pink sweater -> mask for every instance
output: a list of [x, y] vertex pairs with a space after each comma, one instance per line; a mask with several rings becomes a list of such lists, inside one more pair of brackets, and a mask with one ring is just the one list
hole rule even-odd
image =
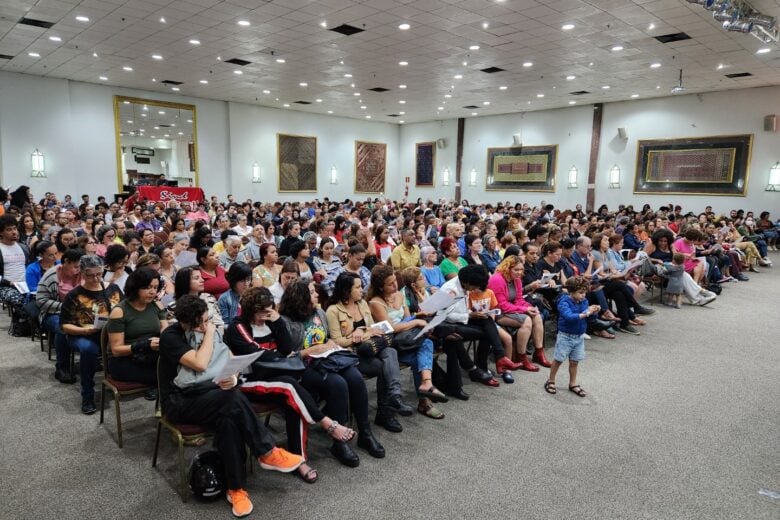
[[515, 278], [514, 283], [517, 296], [514, 303], [509, 300], [508, 283], [502, 273], [497, 272], [490, 277], [488, 284], [488, 288], [492, 290], [495, 295], [498, 302], [498, 306], [504, 314], [509, 313], [525, 313], [530, 306], [523, 298], [522, 280]]

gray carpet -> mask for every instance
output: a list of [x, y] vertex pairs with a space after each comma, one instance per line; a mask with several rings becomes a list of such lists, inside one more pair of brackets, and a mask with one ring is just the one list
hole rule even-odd
[[[256, 470], [248, 488], [255, 504], [254, 518], [385, 518], [424, 519], [465, 518], [780, 519], [780, 500], [758, 493], [762, 489], [780, 493], [780, 465], [778, 457], [780, 354], [777, 347], [778, 294], [780, 290], [780, 255], [772, 253], [779, 266], [751, 276], [751, 282], [726, 284], [722, 297], [705, 308], [685, 306], [680, 311], [658, 306], [639, 337], [620, 335], [617, 340], [595, 339], [587, 342], [588, 359], [582, 364], [581, 383], [590, 395], [583, 400], [566, 390], [568, 372], [559, 372], [557, 397], [543, 392], [546, 370], [537, 373], [515, 372], [517, 383], [495, 389], [467, 384], [472, 400], [443, 404], [446, 418], [438, 422], [418, 415], [402, 419], [405, 431], [399, 435], [376, 430], [389, 455], [383, 460], [373, 460], [363, 451], [359, 469], [342, 468], [328, 453], [325, 433], [314, 431], [310, 445], [312, 464], [320, 471], [320, 480], [312, 486], [290, 476]], [[3, 494], [0, 519], [231, 518], [227, 503], [182, 503], [173, 486], [177, 483], [175, 448], [168, 437], [163, 438], [159, 469], [151, 469], [155, 422], [152, 404], [140, 398], [122, 403], [125, 432], [125, 449], [116, 447], [113, 403], [109, 401], [105, 425], [79, 413], [78, 385], [64, 386], [53, 380], [53, 366], [31, 340], [6, 337], [8, 317], [0, 317], [4, 340], [0, 360], [0, 488]], [[276, 417], [271, 426], [278, 439], [283, 438], [283, 423]], [[403, 385], [412, 387], [406, 371]]]

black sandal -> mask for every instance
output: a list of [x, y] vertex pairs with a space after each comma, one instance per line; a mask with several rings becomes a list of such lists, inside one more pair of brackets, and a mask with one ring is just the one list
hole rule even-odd
[[572, 386], [569, 386], [569, 391], [570, 391], [581, 397], [585, 397], [587, 395], [580, 385], [576, 385]]
[[[434, 386], [430, 386], [432, 387], [428, 390], [422, 391], [424, 390], [417, 389], [417, 395], [423, 398], [427, 398], [434, 402], [440, 403], [444, 403], [448, 402], [448, 399], [444, 393], [443, 393]], [[425, 379], [421, 382], [430, 381], [430, 379]]]
[[[309, 484], [312, 484], [316, 482], [318, 478], [318, 473], [316, 469], [309, 467], [310, 468], [306, 473], [301, 473], [299, 469], [295, 471], [295, 472], [300, 479]], [[306, 460], [303, 464], [307, 464]]]
[[552, 394], [556, 394], [557, 390], [556, 385], [554, 381], [549, 381], [549, 380], [545, 382], [544, 387], [545, 391], [548, 393]]

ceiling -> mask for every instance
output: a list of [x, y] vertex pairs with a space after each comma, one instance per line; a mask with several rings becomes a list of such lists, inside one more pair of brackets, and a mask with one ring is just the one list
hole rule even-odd
[[134, 103], [125, 101], [119, 105], [120, 131], [121, 135], [151, 138], [192, 139], [192, 121], [193, 115], [192, 111], [162, 106], [156, 106], [152, 104]]
[[[678, 81], [679, 68], [684, 70], [683, 81], [687, 94], [780, 84], [780, 45], [766, 45], [751, 35], [725, 31], [706, 9], [683, 0], [326, 0], [2, 0], [0, 8], [0, 70], [162, 92], [213, 99], [244, 102], [292, 110], [398, 123], [426, 121], [564, 107], [574, 102], [582, 104], [667, 96]], [[780, 0], [751, 0], [751, 4], [762, 13], [780, 18]], [[692, 39], [663, 44], [655, 36], [686, 32]], [[329, 30], [344, 23], [365, 31], [349, 36]], [[48, 29], [18, 23], [22, 16], [55, 24]], [[730, 79], [725, 74], [751, 72], [749, 77]], [[234, 57], [251, 63], [241, 66], [225, 62]], [[480, 70], [497, 66], [505, 71], [489, 74]], [[772, 50], [764, 54], [755, 53], [764, 46]], [[179, 81], [180, 85], [162, 84], [164, 80]], [[398, 28], [403, 22], [411, 25], [407, 31]], [[387, 88], [386, 92], [372, 92], [370, 88]], [[575, 90], [589, 92], [574, 97]]]

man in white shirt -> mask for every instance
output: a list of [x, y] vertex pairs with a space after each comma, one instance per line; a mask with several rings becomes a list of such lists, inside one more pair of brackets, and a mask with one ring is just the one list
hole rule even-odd
[[0, 218], [0, 277], [0, 302], [12, 307], [12, 326], [10, 331], [12, 335], [22, 335], [15, 326], [22, 321], [27, 321], [29, 317], [22, 307], [24, 296], [14, 284], [25, 282], [25, 270], [30, 257], [29, 249], [25, 245], [18, 243], [19, 233], [16, 220], [12, 215], [5, 215]]

